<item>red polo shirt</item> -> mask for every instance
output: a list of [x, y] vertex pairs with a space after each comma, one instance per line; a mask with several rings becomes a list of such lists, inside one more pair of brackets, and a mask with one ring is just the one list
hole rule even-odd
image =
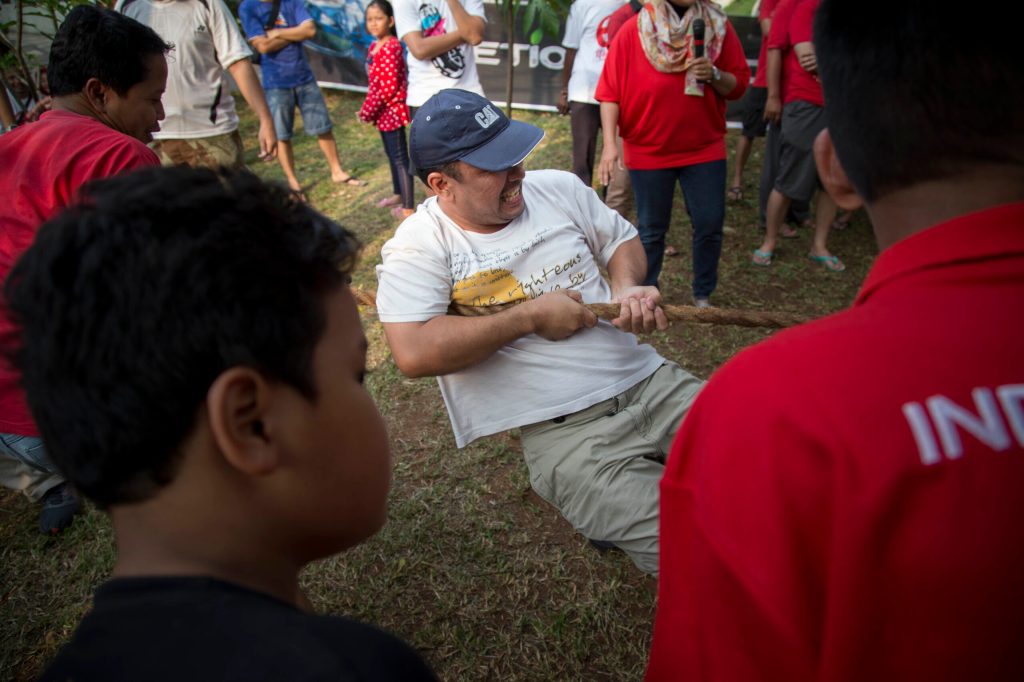
[[779, 49], [783, 52], [782, 73], [782, 96], [784, 105], [797, 100], [824, 107], [824, 99], [820, 83], [816, 77], [803, 69], [800, 65], [793, 46], [801, 42], [811, 42], [813, 34], [813, 17], [820, 0], [782, 0], [777, 7], [773, 16], [767, 44], [768, 49]]
[[685, 94], [685, 73], [662, 73], [651, 66], [642, 48], [635, 14], [619, 30], [610, 47], [595, 95], [595, 100], [619, 103], [619, 131], [624, 143], [624, 161], [627, 168], [643, 170], [680, 167], [727, 158], [724, 137], [726, 100], [740, 98], [749, 83], [750, 72], [741, 44], [731, 24], [727, 22], [727, 31], [720, 54], [714, 63], [718, 68], [735, 76], [738, 83], [726, 98], [719, 95], [707, 84], [703, 97]]
[[830, 680], [1024, 680], [1024, 358], [1024, 202], [960, 217], [901, 240], [879, 256], [851, 309], [776, 335], [737, 356], [712, 377], [680, 428], [662, 481], [660, 593], [648, 680]]
[[[751, 84], [754, 87], [767, 88], [767, 35], [763, 34], [761, 40], [759, 54], [755, 76]], [[759, 9], [758, 20], [759, 24], [765, 20], [771, 18], [775, 9], [778, 4], [778, 0], [762, 0]]]

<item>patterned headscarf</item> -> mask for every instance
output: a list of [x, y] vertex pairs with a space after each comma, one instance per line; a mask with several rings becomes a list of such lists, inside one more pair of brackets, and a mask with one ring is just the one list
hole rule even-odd
[[653, 67], [659, 71], [669, 73], [686, 71], [686, 94], [702, 96], [704, 92], [704, 83], [698, 81], [688, 70], [693, 59], [693, 45], [692, 22], [697, 17], [703, 18], [706, 24], [705, 55], [713, 62], [717, 59], [725, 39], [727, 20], [726, 15], [719, 5], [711, 0], [698, 0], [680, 17], [667, 0], [650, 0], [639, 13], [637, 23], [640, 37], [646, 56]]

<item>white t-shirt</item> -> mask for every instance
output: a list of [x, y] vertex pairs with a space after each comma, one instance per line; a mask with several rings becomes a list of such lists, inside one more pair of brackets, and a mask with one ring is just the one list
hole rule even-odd
[[165, 112], [160, 131], [154, 134], [155, 139], [195, 139], [230, 133], [238, 128], [238, 120], [229, 82], [223, 70], [232, 64], [250, 56], [251, 52], [223, 0], [119, 0], [115, 9], [152, 28], [166, 41], [175, 45], [167, 58], [168, 73], [166, 90], [162, 100]]
[[[586, 302], [609, 302], [612, 290], [599, 273], [622, 243], [637, 236], [636, 229], [607, 206], [573, 174], [562, 171], [545, 170], [527, 173], [521, 189], [526, 208], [523, 214], [497, 233], [483, 234], [462, 230], [440, 209], [435, 196], [422, 203], [415, 214], [404, 221], [382, 250], [383, 264], [377, 267], [379, 319], [384, 323], [423, 321], [445, 314], [450, 303], [485, 305], [534, 298], [556, 289], [576, 289]], [[565, 340], [553, 342], [533, 334], [515, 340], [478, 365], [438, 378], [459, 448], [486, 435], [576, 412], [625, 391], [656, 371], [665, 362], [651, 346], [638, 344], [636, 337], [602, 320], [594, 328], [581, 330]]]
[[[407, 105], [419, 107], [440, 90], [448, 88], [464, 89], [485, 96], [479, 81], [475, 59], [475, 52], [472, 46], [462, 43], [448, 52], [429, 60], [417, 60], [411, 52], [407, 52], [408, 82]], [[457, 25], [446, 0], [394, 0], [393, 5], [397, 33], [400, 38], [413, 31], [421, 31], [424, 37], [444, 34], [457, 30]], [[486, 19], [482, 0], [461, 0], [468, 14]]]
[[571, 6], [562, 43], [563, 47], [577, 50], [568, 86], [568, 99], [573, 101], [597, 104], [594, 95], [608, 50], [607, 21], [608, 17], [622, 6], [622, 0], [575, 0]]

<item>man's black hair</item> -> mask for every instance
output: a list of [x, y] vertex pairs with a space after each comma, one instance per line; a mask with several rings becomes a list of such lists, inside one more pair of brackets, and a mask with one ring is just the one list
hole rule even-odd
[[451, 161], [434, 168], [426, 169], [417, 169], [417, 177], [426, 185], [428, 184], [427, 179], [431, 173], [438, 172], [442, 173], [458, 181], [462, 180], [461, 171], [459, 165], [459, 161]]
[[824, 88], [828, 126], [843, 167], [860, 194], [869, 202], [894, 190], [924, 181], [948, 177], [978, 164], [1024, 164], [1024, 79], [1021, 68], [1019, 26], [1007, 17], [991, 16], [981, 28], [969, 21], [957, 21], [956, 4], [919, 0], [890, 1], [877, 11], [868, 10], [866, 4], [844, 0], [823, 0], [816, 14], [814, 36], [818, 67]]
[[81, 5], [71, 10], [59, 28], [52, 43], [47, 70], [48, 80], [52, 96], [65, 96], [80, 92], [91, 77], [111, 87], [120, 95], [124, 95], [131, 87], [147, 79], [146, 62], [148, 57], [166, 54], [172, 47], [151, 28], [113, 11], [89, 5]]
[[243, 365], [292, 386], [312, 400], [316, 398], [311, 356], [327, 324], [323, 298], [347, 284], [360, 247], [353, 234], [291, 197], [284, 187], [266, 184], [247, 171], [176, 168], [150, 169], [86, 186], [83, 203], [42, 226], [34, 242], [14, 268], [4, 288], [10, 313], [22, 332], [22, 342], [11, 358], [21, 372], [29, 404], [52, 459], [75, 487], [101, 506], [143, 500], [173, 479], [184, 439], [189, 435], [212, 382], [227, 369]]

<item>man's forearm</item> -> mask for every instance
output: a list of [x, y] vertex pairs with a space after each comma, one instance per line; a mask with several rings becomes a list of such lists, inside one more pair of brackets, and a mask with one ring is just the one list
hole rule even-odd
[[399, 323], [384, 323], [383, 327], [397, 365], [404, 375], [411, 377], [440, 376], [471, 367], [488, 359], [503, 347], [533, 331], [532, 322], [522, 303], [497, 314], [475, 317], [464, 317], [452, 315], [441, 315], [425, 322]]
[[627, 288], [640, 285], [646, 277], [647, 269], [647, 258], [639, 237], [637, 236], [621, 244], [614, 253], [608, 263], [607, 270], [612, 285], [613, 295]]
[[600, 116], [603, 138], [603, 143], [607, 149], [609, 146], [617, 147], [617, 126], [619, 118], [619, 103], [603, 101], [600, 104]]
[[401, 37], [415, 58], [421, 60], [428, 60], [443, 54], [464, 43], [461, 35], [457, 32], [453, 32], [435, 36], [424, 37], [421, 31], [412, 31]]
[[562, 74], [562, 92], [567, 93], [573, 67], [577, 50], [572, 48], [566, 48], [565, 51]]
[[778, 49], [769, 49], [767, 52], [767, 66], [766, 79], [769, 97], [781, 97], [781, 91], [782, 52]]
[[243, 97], [249, 106], [260, 119], [272, 122], [272, 120], [263, 89], [255, 73], [251, 63], [247, 58], [232, 63], [227, 69], [236, 83]]
[[316, 28], [315, 23], [311, 20], [307, 20], [296, 26], [278, 29], [271, 29], [268, 33], [268, 37], [281, 38], [290, 42], [301, 42], [313, 38], [316, 33]]
[[471, 45], [477, 45], [482, 42], [485, 23], [482, 18], [468, 13], [463, 6], [460, 0], [447, 0], [448, 7], [454, 18], [458, 31], [462, 36], [465, 42]]

